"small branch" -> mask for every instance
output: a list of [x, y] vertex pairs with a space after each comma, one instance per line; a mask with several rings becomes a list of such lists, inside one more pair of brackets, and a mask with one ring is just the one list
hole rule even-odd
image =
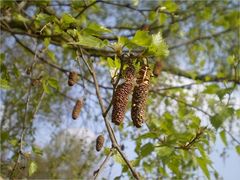
[[107, 119], [106, 115], [103, 114], [106, 112], [106, 109], [103, 103], [102, 96], [101, 98], [100, 91], [98, 83], [96, 76], [96, 74], [93, 68], [91, 67], [90, 66], [84, 56], [83, 53], [82, 49], [79, 46], [78, 50], [81, 52], [81, 56], [89, 71], [93, 79], [95, 86], [96, 93], [99, 103], [102, 113], [103, 118], [112, 144], [112, 147], [117, 149], [117, 150], [126, 163], [132, 174], [136, 179], [139, 179], [139, 177], [137, 173], [134, 170], [132, 166], [122, 151], [118, 144], [113, 130], [108, 120]]
[[164, 97], [170, 98], [178, 102], [190, 107], [195, 109], [201, 112], [210, 117], [211, 117], [211, 114], [198, 107], [191, 105], [193, 104], [186, 103], [186, 102], [176, 98], [177, 97], [167, 95], [167, 94], [156, 92], [158, 91], [150, 91], [160, 95]]
[[85, 8], [81, 10], [75, 17], [76, 18], [77, 18], [82, 14], [89, 8], [98, 2], [99, 1], [95, 1], [93, 2], [88, 5], [84, 7]]
[[240, 145], [240, 141], [233, 136], [225, 127], [222, 127], [224, 131], [228, 132], [227, 133], [232, 139], [234, 141], [239, 145]]
[[195, 42], [199, 40], [211, 39], [212, 38], [216, 37], [222, 34], [228, 33], [229, 32], [233, 30], [231, 29], [226, 29], [226, 30], [216, 33], [206, 36], [203, 36], [197, 37], [193, 39], [179, 44], [169, 47], [170, 50], [178, 48], [184, 46], [186, 46]]
[[113, 148], [111, 148], [109, 153], [106, 157], [103, 162], [100, 166], [95, 172], [94, 170], [94, 180], [96, 180], [101, 171], [112, 155], [113, 153]]
[[122, 151], [120, 147], [118, 145], [116, 148], [119, 153], [127, 165], [129, 167], [132, 174], [136, 179], [139, 179], [139, 175], [136, 173], [131, 164], [128, 160], [124, 153]]

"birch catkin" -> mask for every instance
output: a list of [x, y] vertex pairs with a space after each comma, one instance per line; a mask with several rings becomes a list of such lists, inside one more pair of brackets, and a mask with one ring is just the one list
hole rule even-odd
[[105, 140], [103, 135], [99, 135], [96, 140], [96, 151], [100, 151], [102, 148], [104, 144], [104, 142]]
[[83, 105], [83, 101], [81, 100], [77, 100], [77, 101], [73, 109], [72, 113], [72, 117], [75, 121], [79, 116], [80, 112]]
[[125, 82], [119, 85], [118, 86], [113, 96], [113, 102], [112, 100], [113, 105], [112, 118], [112, 122], [117, 125], [119, 125], [123, 122], [126, 110], [127, 110], [128, 97], [131, 92], [132, 92], [133, 86], [133, 82], [135, 70], [133, 66], [129, 66], [126, 68], [125, 75]]
[[76, 84], [77, 80], [78, 80], [78, 76], [77, 72], [72, 71], [72, 72], [69, 73], [68, 80], [68, 85], [70, 86], [74, 86], [72, 85]]
[[145, 65], [141, 67], [137, 80], [137, 85], [134, 87], [132, 99], [131, 115], [133, 122], [133, 124], [138, 128], [140, 128], [144, 122], [145, 120], [145, 111], [148, 93], [149, 91], [149, 90], [150, 70], [148, 66]]

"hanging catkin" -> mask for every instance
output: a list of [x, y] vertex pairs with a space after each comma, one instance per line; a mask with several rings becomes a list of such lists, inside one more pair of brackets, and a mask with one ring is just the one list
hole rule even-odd
[[125, 82], [117, 86], [116, 90], [113, 96], [113, 102], [112, 100], [113, 105], [112, 118], [112, 122], [117, 125], [119, 125], [123, 122], [125, 114], [127, 108], [128, 98], [129, 94], [132, 92], [133, 86], [133, 82], [135, 70], [133, 66], [129, 66], [126, 68], [125, 75]]
[[149, 89], [150, 71], [149, 67], [145, 65], [143, 65], [140, 70], [137, 79], [137, 84], [134, 88], [133, 92], [132, 101], [131, 115], [133, 122], [134, 125], [138, 128], [140, 128], [144, 122], [145, 116], [145, 108]]
[[99, 135], [96, 140], [96, 151], [100, 151], [102, 148], [104, 144], [104, 142], [105, 140], [103, 135]]
[[70, 86], [74, 86], [72, 85], [76, 84], [77, 80], [78, 80], [78, 76], [77, 72], [72, 71], [72, 72], [69, 73], [68, 80], [68, 85]]
[[81, 100], [77, 100], [72, 112], [72, 117], [74, 120], [78, 118], [82, 107], [83, 105], [83, 101]]

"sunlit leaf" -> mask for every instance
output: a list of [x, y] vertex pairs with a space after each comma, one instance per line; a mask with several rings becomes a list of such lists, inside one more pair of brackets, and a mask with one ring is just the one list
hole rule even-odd
[[29, 169], [29, 176], [32, 176], [37, 170], [37, 165], [33, 160], [30, 164]]
[[227, 146], [227, 141], [226, 134], [224, 130], [223, 129], [220, 133], [220, 136], [225, 146]]
[[141, 156], [143, 157], [147, 156], [153, 152], [154, 150], [154, 145], [152, 143], [149, 143], [145, 144], [145, 145], [141, 147]]
[[151, 44], [151, 37], [148, 33], [147, 31], [139, 31], [141, 30], [137, 31], [135, 35], [131, 41], [132, 42], [140, 46], [147, 47]]

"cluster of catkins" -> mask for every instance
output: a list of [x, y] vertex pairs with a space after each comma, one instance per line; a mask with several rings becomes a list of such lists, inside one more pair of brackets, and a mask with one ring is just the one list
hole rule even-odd
[[[76, 102], [74, 107], [72, 111], [72, 119], [76, 120], [79, 117], [81, 109], [82, 109], [83, 105], [83, 101], [82, 99], [78, 99]], [[69, 86], [73, 86], [77, 83], [78, 79], [78, 73], [73, 71], [69, 73], [68, 78], [68, 84]], [[105, 140], [103, 135], [99, 135], [96, 140], [96, 151], [100, 151], [102, 148], [104, 144], [104, 142]]]
[[129, 96], [132, 92], [133, 90], [132, 100], [131, 115], [133, 122], [133, 123], [137, 128], [141, 127], [144, 122], [145, 117], [145, 108], [148, 94], [151, 71], [148, 65], [142, 65], [138, 73], [137, 79], [135, 85], [135, 71], [134, 66], [130, 65], [126, 68], [125, 78], [125, 82], [121, 84], [117, 87], [115, 92], [113, 96], [113, 101], [112, 122], [117, 125], [119, 125], [123, 122], [126, 110], [127, 110], [127, 105]]
[[[82, 99], [78, 99], [76, 102], [74, 107], [72, 111], [72, 119], [76, 120], [79, 117], [81, 109], [82, 109], [83, 105], [83, 101]], [[68, 76], [68, 84], [69, 86], [73, 86], [77, 83], [78, 79], [78, 73], [74, 71], [71, 71]]]

